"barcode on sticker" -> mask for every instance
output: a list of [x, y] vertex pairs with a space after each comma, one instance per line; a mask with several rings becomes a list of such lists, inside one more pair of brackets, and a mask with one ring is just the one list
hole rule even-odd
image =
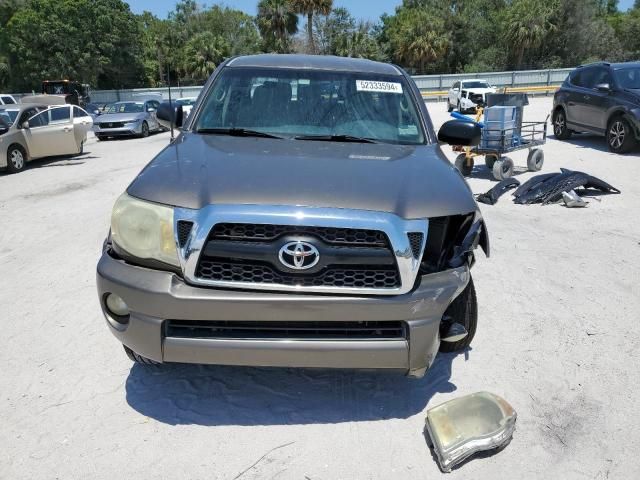
[[401, 84], [396, 82], [368, 81], [370, 80], [356, 80], [356, 91], [363, 91], [375, 92], [394, 93], [401, 94], [403, 93]]

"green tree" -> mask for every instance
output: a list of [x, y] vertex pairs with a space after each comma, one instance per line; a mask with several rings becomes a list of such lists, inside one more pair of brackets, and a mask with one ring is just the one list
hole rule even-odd
[[350, 34], [356, 27], [356, 21], [347, 9], [342, 7], [334, 8], [328, 15], [318, 15], [314, 16], [314, 30], [316, 34], [317, 44], [317, 51], [322, 54], [327, 54], [336, 55], [336, 46], [342, 36]]
[[302, 14], [307, 16], [307, 23], [306, 27], [307, 31], [307, 48], [309, 53], [316, 53], [313, 28], [313, 18], [314, 14], [327, 15], [331, 12], [333, 1], [331, 0], [291, 0], [291, 2], [295, 12]]
[[216, 35], [209, 31], [205, 31], [196, 34], [187, 42], [184, 48], [184, 72], [192, 81], [202, 81], [207, 79], [216, 67], [216, 65], [229, 53], [229, 46], [225, 40], [220, 36]]
[[257, 23], [260, 33], [263, 39], [265, 50], [273, 52], [284, 53], [290, 52], [291, 38], [298, 30], [298, 18], [289, 0], [260, 0], [258, 4]]
[[384, 18], [383, 37], [389, 44], [389, 50], [393, 61], [416, 73], [427, 73], [436, 71], [443, 66], [447, 52], [450, 47], [450, 32], [447, 27], [441, 11], [418, 6], [402, 7], [397, 8], [396, 15]]
[[505, 37], [509, 42], [515, 61], [516, 68], [521, 68], [525, 54], [530, 49], [535, 48], [540, 46], [548, 34], [554, 31], [556, 27], [552, 21], [557, 7], [556, 1], [551, 2], [544, 0], [515, 0], [506, 12], [506, 21], [505, 26], [506, 30]]
[[7, 47], [11, 73], [12, 87], [19, 91], [37, 90], [43, 78], [70, 78], [91, 84], [100, 88], [127, 87], [140, 85], [144, 77], [141, 51], [139, 22], [122, 0], [30, 0], [10, 18], [6, 28]]

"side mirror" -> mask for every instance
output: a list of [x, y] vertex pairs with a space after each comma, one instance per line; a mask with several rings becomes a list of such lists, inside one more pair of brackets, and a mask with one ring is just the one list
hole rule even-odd
[[609, 83], [602, 83], [596, 85], [595, 88], [597, 91], [605, 93], [611, 92], [611, 88]]
[[159, 123], [164, 127], [168, 129], [172, 128], [178, 128], [182, 127], [184, 118], [182, 106], [174, 102], [165, 101], [161, 104], [157, 110], [157, 113], [156, 117]]
[[147, 110], [147, 112], [151, 113], [156, 111], [155, 108], [151, 107], [150, 106]]
[[28, 121], [24, 121], [21, 125], [21, 128], [24, 129], [29, 129], [30, 127], [29, 123]]
[[441, 142], [458, 146], [474, 146], [480, 143], [482, 131], [479, 125], [469, 122], [461, 120], [450, 120], [443, 124], [438, 133], [438, 140]]

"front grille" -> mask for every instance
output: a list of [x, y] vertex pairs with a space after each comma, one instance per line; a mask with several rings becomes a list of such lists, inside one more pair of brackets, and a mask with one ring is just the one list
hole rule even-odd
[[99, 123], [99, 128], [123, 128], [125, 124], [123, 123], [125, 122], [103, 122]]
[[[214, 282], [231, 282], [247, 284], [267, 284], [277, 290], [279, 285], [291, 287], [374, 289], [392, 289], [402, 287], [402, 282], [393, 251], [385, 233], [378, 230], [290, 225], [233, 223], [220, 223], [212, 228], [195, 270], [195, 277], [200, 280]], [[318, 264], [308, 270], [297, 271], [284, 264], [279, 252], [287, 242], [296, 241], [302, 238], [320, 250]]]
[[214, 226], [210, 238], [247, 241], [266, 241], [275, 239], [286, 234], [304, 234], [316, 236], [330, 244], [347, 244], [384, 247], [388, 246], [388, 241], [386, 236], [383, 232], [374, 230], [343, 228], [281, 225], [267, 224], [256, 224], [222, 223]]
[[397, 268], [367, 268], [331, 266], [313, 275], [283, 273], [267, 264], [247, 263], [234, 263], [225, 259], [205, 258], [200, 260], [195, 276], [204, 280], [238, 282], [265, 284], [278, 284], [291, 286], [314, 287], [369, 288], [395, 288], [401, 286], [401, 281]]
[[405, 325], [402, 321], [338, 321], [334, 322], [324, 321], [276, 321], [272, 322], [264, 321], [203, 321], [181, 320], [167, 320], [165, 324], [165, 333], [166, 337], [191, 338], [227, 339], [283, 339], [316, 340], [326, 339], [373, 340], [402, 339], [406, 338]]
[[484, 99], [483, 94], [473, 94], [473, 93], [469, 95], [469, 99], [473, 102], [480, 105], [483, 104], [484, 104]]

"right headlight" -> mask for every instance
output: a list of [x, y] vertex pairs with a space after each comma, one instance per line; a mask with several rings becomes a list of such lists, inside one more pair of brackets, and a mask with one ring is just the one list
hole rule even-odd
[[180, 266], [177, 254], [177, 250], [174, 233], [173, 208], [166, 206], [141, 200], [131, 197], [125, 193], [118, 198], [113, 208], [111, 220], [111, 237], [114, 244], [128, 254], [139, 259], [153, 259], [171, 265]]

